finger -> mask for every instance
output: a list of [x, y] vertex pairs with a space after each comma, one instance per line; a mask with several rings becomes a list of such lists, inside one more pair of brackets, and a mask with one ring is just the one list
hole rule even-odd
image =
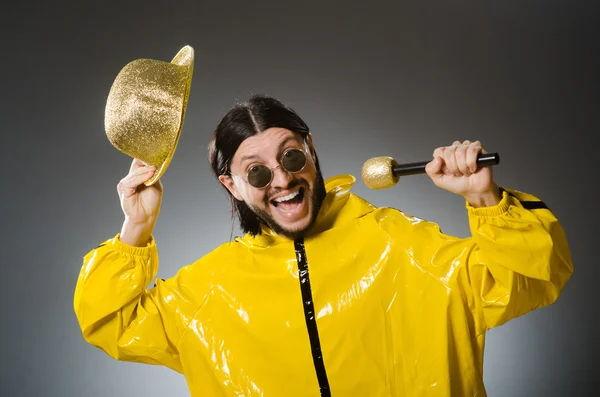
[[163, 192], [164, 191], [164, 187], [160, 179], [155, 182], [154, 186], [156, 186], [160, 192]]
[[469, 169], [472, 173], [476, 172], [478, 168], [477, 162], [477, 158], [482, 149], [481, 145], [477, 141], [469, 145], [466, 151], [466, 164]]
[[470, 145], [461, 144], [455, 151], [455, 157], [457, 165], [457, 167], [459, 171], [462, 175], [470, 175], [471, 173], [467, 165], [466, 155], [466, 151], [469, 146]]
[[146, 188], [154, 188], [158, 190], [161, 193], [161, 195], [164, 190], [164, 186], [161, 181], [160, 178], [150, 185], [148, 186], [145, 185], [145, 180], [144, 183], [143, 187]]
[[443, 157], [443, 152], [444, 154], [445, 147], [440, 147], [435, 149], [432, 156], [435, 158], [438, 157]]
[[435, 157], [435, 158], [426, 165], [425, 170], [427, 174], [433, 177], [441, 173], [441, 169], [443, 164], [444, 164], [442, 157], [438, 156]]
[[456, 161], [455, 156], [455, 152], [458, 146], [453, 145], [445, 149], [443, 158], [445, 163], [443, 168], [443, 172], [448, 175], [454, 175], [458, 176], [459, 172]]
[[467, 165], [466, 156], [466, 152], [469, 146], [469, 145], [462, 144], [461, 146], [456, 149], [455, 154], [455, 158], [458, 170], [461, 176], [462, 175], [470, 175], [471, 173]]
[[120, 181], [118, 185], [118, 190], [121, 192], [130, 193], [134, 192], [139, 186], [154, 175], [155, 170], [146, 170], [145, 172], [141, 172], [136, 174], [135, 173], [127, 176]]
[[127, 176], [135, 176], [146, 173], [151, 171], [155, 171], [156, 169], [157, 168], [153, 165], [144, 165], [131, 171], [129, 175]]
[[[440, 159], [435, 163], [430, 166], [434, 170], [430, 176], [431, 176], [435, 174], [441, 174], [444, 170], [445, 169], [444, 154], [447, 148], [445, 147], [439, 147], [434, 150], [433, 154], [433, 158], [432, 162], [436, 160], [436, 159]], [[427, 171], [427, 165], [426, 167], [426, 173]]]
[[480, 153], [487, 154], [488, 152], [483, 147], [480, 142], [481, 141], [475, 141], [474, 143], [478, 145], [478, 146], [482, 148], [481, 149]]
[[134, 158], [131, 164], [129, 172], [130, 172], [136, 169], [149, 165], [151, 165], [139, 159], [135, 158]]

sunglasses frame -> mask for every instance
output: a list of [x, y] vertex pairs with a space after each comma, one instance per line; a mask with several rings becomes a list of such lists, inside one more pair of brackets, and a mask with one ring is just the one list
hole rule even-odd
[[[269, 167], [263, 164], [258, 164], [263, 166], [269, 170], [271, 177], [269, 181], [265, 186], [259, 187], [255, 186], [247, 180], [229, 171], [229, 175], [234, 176], [253, 187], [257, 189], [264, 189], [268, 187], [272, 182], [274, 178], [274, 173], [273, 171], [279, 168], [283, 171], [291, 174], [298, 173], [304, 170], [308, 162], [308, 154], [306, 148], [290, 148], [285, 150], [281, 155], [278, 160], [279, 164], [274, 167]], [[282, 158], [289, 152], [293, 150], [297, 150], [303, 153], [305, 157], [305, 162], [301, 169], [294, 171], [290, 171], [286, 169], [282, 162]]]

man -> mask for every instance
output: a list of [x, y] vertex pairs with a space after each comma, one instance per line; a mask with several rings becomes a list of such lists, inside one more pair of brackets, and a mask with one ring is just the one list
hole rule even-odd
[[166, 281], [158, 280], [153, 288], [146, 289], [157, 273], [158, 255], [152, 233], [159, 211], [162, 193], [160, 182], [147, 188], [141, 184], [153, 175], [155, 168], [134, 160], [128, 175], [117, 185], [125, 220], [120, 233], [85, 255], [73, 302], [84, 338], [116, 359], [164, 365], [184, 374], [192, 396], [485, 396], [482, 373], [486, 330], [555, 301], [574, 270], [565, 234], [551, 211], [536, 196], [497, 186], [490, 167], [477, 169], [476, 156], [484, 151], [480, 143], [467, 141], [436, 149], [426, 171], [436, 185], [465, 198], [472, 237], [463, 239], [442, 234], [437, 225], [389, 208], [377, 208], [350, 192], [355, 179], [347, 174], [324, 181], [308, 127], [294, 111], [276, 99], [256, 95], [246, 103], [235, 106], [220, 122], [211, 140], [209, 155], [214, 174], [226, 189], [245, 235], [221, 246]]

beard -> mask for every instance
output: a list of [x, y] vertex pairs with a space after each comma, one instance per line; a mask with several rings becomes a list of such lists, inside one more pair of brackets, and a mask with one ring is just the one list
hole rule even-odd
[[[314, 185], [310, 190], [309, 185], [305, 179], [294, 179], [287, 188], [289, 189], [293, 188], [303, 183], [306, 185], [304, 194], [310, 209], [309, 215], [310, 219], [306, 227], [299, 230], [290, 230], [277, 223], [273, 218], [269, 212], [264, 209], [253, 206], [248, 206], [252, 212], [262, 223], [266, 225], [277, 234], [293, 240], [304, 237], [314, 224], [316, 220], [323, 202], [326, 196], [326, 190], [321, 171], [317, 169]], [[264, 208], [268, 208], [269, 204], [268, 198], [264, 199]], [[271, 193], [268, 197], [272, 197]]]

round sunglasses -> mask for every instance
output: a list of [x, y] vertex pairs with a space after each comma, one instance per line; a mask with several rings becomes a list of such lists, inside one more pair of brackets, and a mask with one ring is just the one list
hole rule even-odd
[[270, 168], [263, 164], [255, 164], [250, 167], [247, 172], [247, 179], [244, 179], [230, 172], [231, 175], [236, 177], [256, 188], [260, 189], [265, 188], [272, 182], [274, 175], [273, 171], [278, 168], [280, 168], [290, 173], [296, 173], [301, 171], [305, 168], [307, 161], [306, 154], [304, 150], [296, 148], [290, 148], [283, 152], [279, 162], [280, 165]]

